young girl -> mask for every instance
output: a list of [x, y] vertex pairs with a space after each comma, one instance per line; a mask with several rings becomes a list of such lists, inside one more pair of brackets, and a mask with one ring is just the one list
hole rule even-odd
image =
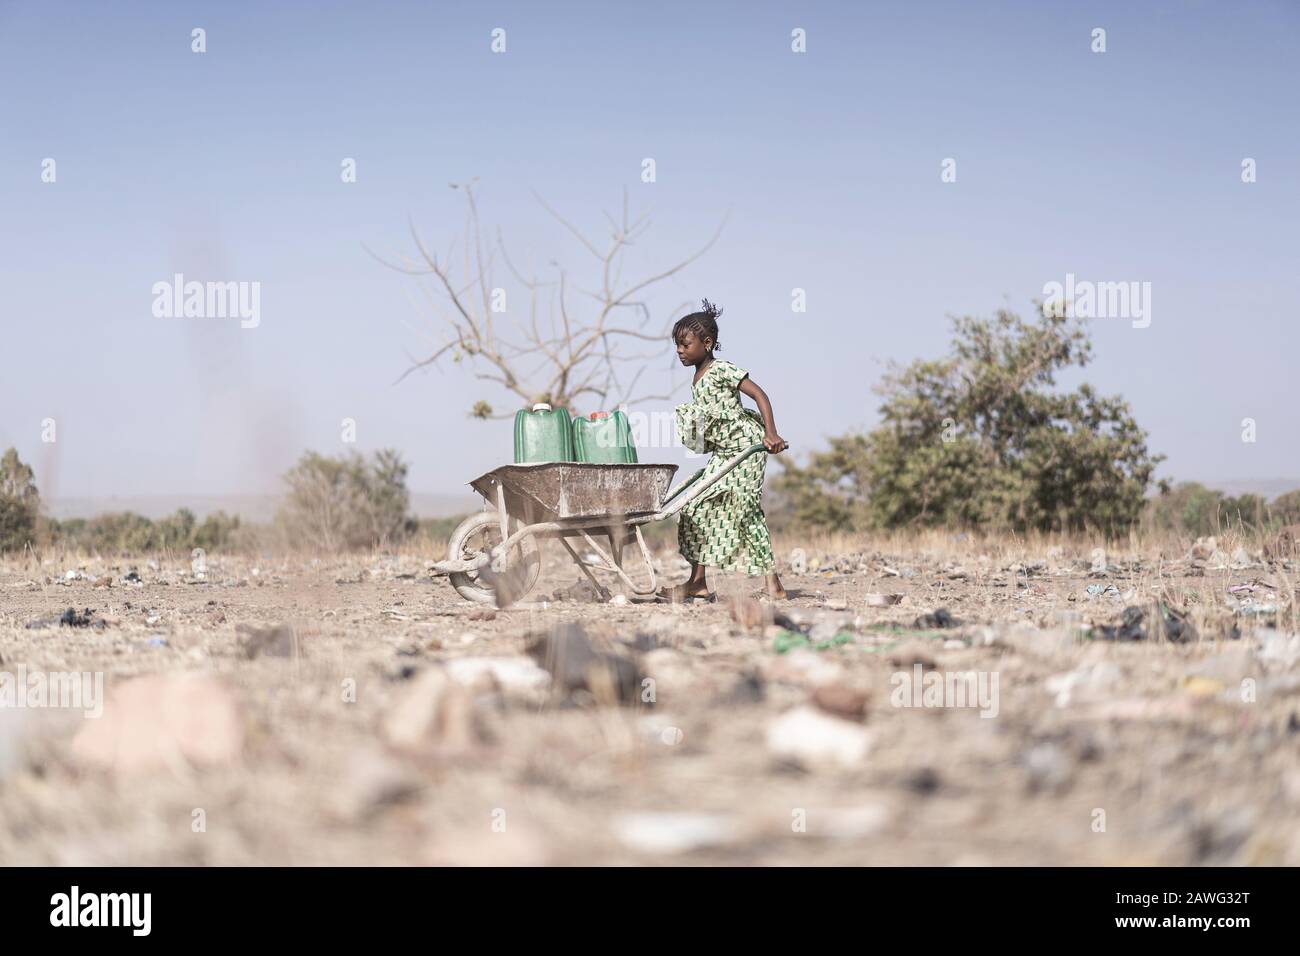
[[[720, 349], [717, 320], [722, 311], [705, 299], [702, 311], [684, 316], [671, 331], [681, 363], [695, 368], [691, 402], [676, 407], [677, 428], [685, 445], [695, 452], [713, 452], [700, 481], [716, 474], [731, 457], [760, 441], [770, 453], [778, 453], [789, 447], [777, 431], [768, 395], [733, 363], [715, 358], [714, 352]], [[675, 601], [710, 599], [706, 581], [706, 567], [766, 576], [767, 595], [776, 600], [787, 596], [775, 571], [770, 535], [760, 503], [767, 452], [752, 455], [679, 513], [679, 550], [691, 564], [690, 578], [668, 594]], [[740, 394], [752, 397], [759, 412], [741, 406]]]

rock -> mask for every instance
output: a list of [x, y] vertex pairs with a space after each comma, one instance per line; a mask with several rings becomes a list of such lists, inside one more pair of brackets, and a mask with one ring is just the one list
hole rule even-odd
[[1230, 567], [1234, 569], [1245, 569], [1251, 567], [1253, 562], [1249, 554], [1245, 548], [1240, 546], [1233, 550], [1230, 556]]
[[466, 616], [466, 619], [472, 621], [493, 621], [497, 616], [497, 610], [489, 608], [479, 608], [471, 610]]
[[567, 698], [580, 689], [589, 692], [601, 703], [638, 703], [640, 694], [640, 673], [636, 662], [629, 658], [596, 650], [580, 624], [564, 623], [548, 634], [531, 640], [526, 652], [552, 675], [554, 692]]
[[74, 757], [86, 763], [121, 773], [137, 773], [167, 768], [178, 769], [186, 763], [195, 767], [230, 765], [238, 760], [243, 744], [242, 722], [234, 698], [222, 683], [205, 675], [157, 674], [132, 679], [119, 686], [107, 699], [100, 719], [86, 720], [71, 744]]
[[869, 693], [865, 690], [841, 684], [825, 684], [815, 688], [812, 695], [813, 702], [822, 710], [834, 716], [854, 721], [861, 721], [865, 718], [870, 697]]
[[893, 813], [885, 803], [875, 803], [857, 807], [838, 809], [814, 809], [809, 811], [807, 818], [807, 834], [812, 837], [835, 839], [860, 839], [880, 833], [891, 821]]
[[599, 603], [604, 601], [608, 595], [608, 592], [598, 590], [587, 579], [581, 579], [568, 587], [555, 591], [550, 599], [556, 602], [571, 601], [582, 603]]
[[608, 603], [613, 606], [625, 607], [629, 605], [629, 599], [624, 593], [616, 593], [609, 599]]
[[767, 727], [766, 740], [769, 752], [778, 759], [791, 760], [806, 766], [835, 766], [850, 768], [860, 766], [869, 749], [871, 740], [870, 732], [861, 725], [827, 714], [811, 706], [804, 705], [793, 709], [770, 721]]
[[731, 619], [747, 632], [759, 631], [773, 623], [773, 613], [770, 605], [765, 605], [753, 598], [739, 598], [728, 602], [728, 609]]
[[551, 675], [526, 656], [504, 657], [464, 657], [447, 660], [444, 665], [447, 672], [454, 680], [473, 690], [487, 690], [498, 687], [509, 696], [531, 696], [549, 689], [551, 682]]
[[406, 800], [420, 791], [425, 783], [413, 769], [373, 746], [366, 746], [352, 752], [347, 759], [346, 770], [332, 795], [335, 808], [343, 817], [355, 820], [369, 819], [384, 808]]
[[685, 813], [635, 813], [622, 815], [614, 819], [613, 829], [616, 836], [626, 847], [639, 852], [661, 854], [682, 853], [705, 847], [726, 845], [741, 839], [741, 829], [735, 818], [727, 814]]
[[1209, 537], [1198, 537], [1192, 546], [1189, 552], [1189, 557], [1196, 560], [1207, 560], [1218, 551], [1217, 539], [1210, 535]]
[[405, 686], [393, 704], [384, 714], [380, 723], [380, 735], [391, 747], [408, 752], [424, 752], [432, 750], [445, 754], [463, 753], [473, 748], [480, 736], [476, 729], [471, 695], [465, 687], [453, 679], [442, 668], [430, 668], [419, 673]]
[[900, 593], [869, 593], [865, 595], [865, 602], [868, 607], [883, 607], [896, 605], [902, 601], [904, 594]]
[[247, 658], [252, 659], [263, 656], [288, 658], [300, 656], [299, 642], [295, 629], [284, 624], [261, 627], [245, 624], [238, 624], [236, 630], [241, 649]]

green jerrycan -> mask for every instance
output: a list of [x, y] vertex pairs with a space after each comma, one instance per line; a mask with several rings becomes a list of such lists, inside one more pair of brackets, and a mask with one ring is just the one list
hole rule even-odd
[[593, 412], [588, 419], [580, 418], [573, 421], [573, 443], [577, 461], [603, 464], [634, 463], [638, 461], [629, 423], [626, 414], [622, 411], [609, 412]]
[[531, 411], [522, 409], [517, 412], [514, 425], [514, 463], [566, 462], [574, 460], [570, 417], [566, 408], [552, 409], [549, 404], [540, 403], [533, 406]]

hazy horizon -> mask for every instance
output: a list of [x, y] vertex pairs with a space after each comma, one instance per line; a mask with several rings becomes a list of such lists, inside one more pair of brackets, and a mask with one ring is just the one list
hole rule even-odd
[[[801, 462], [830, 436], [876, 423], [874, 385], [889, 362], [939, 356], [948, 346], [948, 314], [988, 315], [1005, 305], [1026, 316], [1048, 282], [1150, 282], [1149, 326], [1120, 317], [1093, 320], [1094, 363], [1061, 379], [1124, 395], [1163, 462], [1157, 476], [1221, 485], [1300, 476], [1292, 378], [1297, 339], [1288, 313], [1297, 268], [1300, 154], [1295, 108], [1300, 7], [1293, 4], [948, 3], [814, 4], [660, 3], [652, 11], [581, 3], [294, 5], [144, 3], [112, 8], [89, 4], [0, 2], [0, 76], [13, 94], [0, 103], [0, 276], [6, 285], [0, 447], [16, 446], [48, 500], [279, 494], [281, 476], [307, 448], [327, 455], [394, 447], [410, 462], [409, 486], [421, 494], [450, 495], [511, 456], [510, 422], [469, 419], [474, 399], [512, 407], [501, 391], [475, 384], [464, 362], [394, 382], [439, 332], [415, 281], [381, 267], [363, 249], [409, 251], [408, 216], [436, 250], [461, 234], [464, 198], [447, 184], [477, 178], [484, 224], [522, 260], [563, 262], [577, 281], [594, 277], [579, 244], [537, 204], [533, 192], [597, 236], [627, 188], [633, 210], [651, 214], [655, 226], [627, 263], [629, 274], [651, 274], [694, 250], [727, 218], [717, 246], [649, 298], [655, 324], [666, 325], [676, 304], [705, 296], [723, 305], [721, 356], [747, 368], [771, 395], [779, 428]], [[152, 288], [180, 273], [192, 279], [259, 283], [260, 320], [157, 318]], [[647, 387], [684, 386], [686, 373], [668, 351], [648, 364]], [[698, 468], [676, 447], [640, 456]], [[656, 401], [633, 410], [669, 416], [674, 401]], [[490, 51], [493, 29], [507, 30], [507, 52]], [[355, 158], [357, 182], [341, 182], [340, 163]], [[206, 30], [206, 53], [191, 52], [193, 28]], [[793, 29], [806, 30], [807, 53], [791, 51]], [[792, 289], [806, 290], [807, 312], [792, 312]], [[640, 181], [645, 157], [656, 160], [656, 182]], [[1106, 52], [1089, 49], [1096, 27], [1106, 29]], [[341, 420], [355, 421], [356, 443], [341, 440]], [[1244, 159], [1256, 162], [1257, 182], [1242, 182]], [[42, 182], [44, 160], [56, 160], [57, 180]], [[947, 158], [956, 159], [956, 182], [940, 179]], [[509, 282], [513, 320], [525, 299]], [[1254, 421], [1255, 441], [1242, 441], [1244, 418]]]

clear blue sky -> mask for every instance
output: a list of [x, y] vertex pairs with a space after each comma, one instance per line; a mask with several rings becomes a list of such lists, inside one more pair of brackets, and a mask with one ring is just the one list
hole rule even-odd
[[[1172, 477], [1298, 477], [1295, 286], [1300, 263], [1300, 4], [1287, 2], [999, 3], [173, 3], [0, 3], [0, 261], [3, 309], [0, 439], [35, 465], [47, 496], [267, 492], [304, 448], [341, 452], [340, 418], [357, 420], [357, 448], [399, 447], [410, 460], [413, 489], [446, 492], [510, 457], [509, 424], [472, 422], [464, 414], [475, 396], [504, 403], [457, 367], [392, 383], [434, 328], [410, 281], [375, 264], [361, 246], [406, 248], [407, 216], [440, 248], [459, 232], [464, 212], [448, 183], [478, 177], [485, 221], [500, 225], [515, 251], [585, 270], [578, 248], [532, 199], [533, 190], [595, 234], [625, 188], [656, 225], [628, 267], [654, 270], [697, 245], [728, 211], [731, 219], [716, 248], [652, 299], [660, 319], [675, 302], [706, 296], [724, 305], [723, 350], [771, 393], [782, 433], [803, 454], [831, 435], [875, 422], [874, 384], [887, 362], [942, 352], [950, 313], [990, 313], [1004, 303], [1025, 311], [1049, 280], [1151, 281], [1152, 326], [1095, 322], [1096, 360], [1085, 376], [1104, 391], [1127, 395]], [[262, 283], [261, 325], [154, 318], [151, 288], [174, 273]], [[681, 383], [684, 372], [662, 361], [648, 375]], [[791, 288], [807, 289], [808, 313], [791, 313]], [[358, 160], [358, 183], [339, 181], [344, 156]], [[490, 53], [490, 31], [506, 28], [508, 53]], [[1107, 53], [1090, 52], [1091, 28], [1107, 29]], [[657, 160], [657, 183], [640, 183], [641, 158]], [[958, 182], [939, 182], [943, 158], [957, 158]], [[1258, 183], [1240, 182], [1242, 158], [1258, 161]], [[790, 52], [792, 28], [807, 30], [807, 54]], [[207, 30], [207, 53], [191, 53], [191, 28]], [[57, 183], [39, 181], [44, 157], [57, 160]], [[1257, 442], [1241, 442], [1242, 418], [1257, 420]], [[57, 442], [41, 443], [42, 419], [57, 420]]]

